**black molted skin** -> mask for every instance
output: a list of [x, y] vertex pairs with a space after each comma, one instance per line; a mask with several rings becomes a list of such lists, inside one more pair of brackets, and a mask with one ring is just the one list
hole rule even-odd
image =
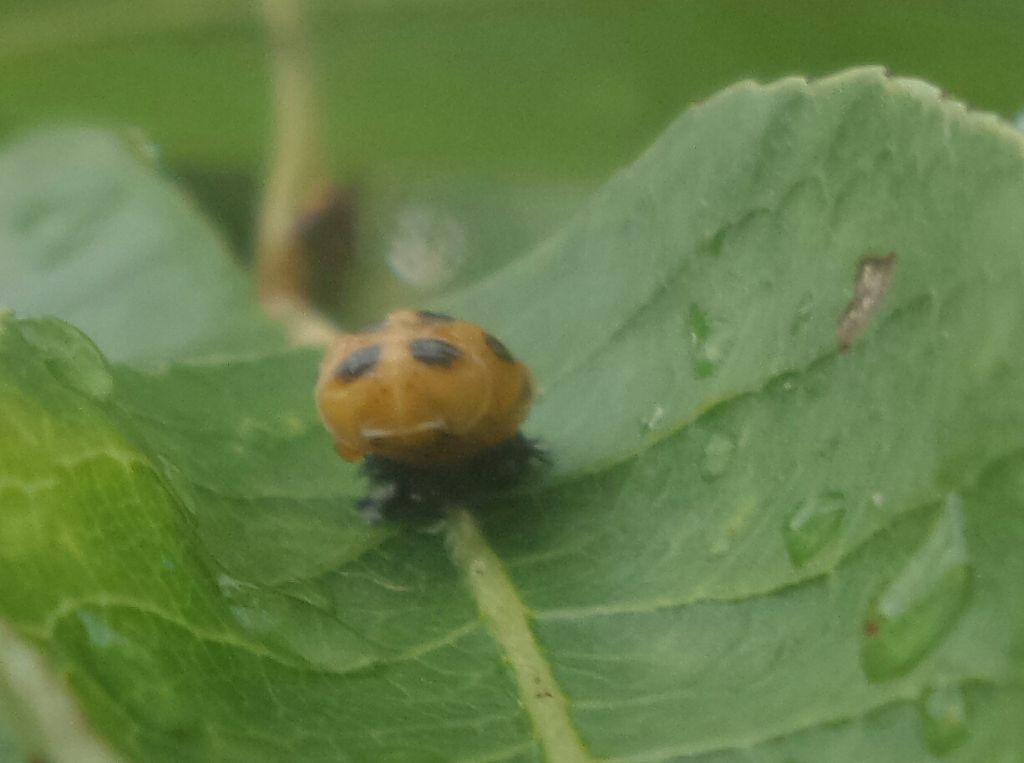
[[381, 353], [381, 345], [371, 345], [357, 350], [345, 358], [336, 371], [335, 376], [344, 381], [351, 381], [360, 377], [372, 370], [379, 360]]
[[551, 463], [547, 453], [534, 441], [518, 433], [514, 437], [483, 452], [466, 462], [443, 469], [429, 469], [413, 467], [378, 456], [369, 455], [363, 460], [362, 471], [372, 482], [371, 492], [357, 503], [359, 511], [369, 522], [394, 521], [416, 524], [429, 524], [443, 517], [448, 506], [464, 501], [475, 501], [487, 492], [509, 488], [516, 484], [535, 463]]
[[499, 339], [488, 333], [485, 336], [485, 341], [487, 345], [495, 354], [498, 358], [506, 362], [513, 363], [516, 361], [508, 349]]
[[462, 352], [455, 346], [443, 340], [430, 338], [412, 340], [409, 345], [409, 350], [415, 359], [429, 366], [451, 367], [456, 361], [462, 357]]

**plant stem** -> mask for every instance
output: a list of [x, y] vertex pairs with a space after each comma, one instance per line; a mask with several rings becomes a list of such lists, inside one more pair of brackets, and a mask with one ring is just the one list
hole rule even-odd
[[295, 342], [321, 344], [329, 342], [336, 331], [312, 306], [306, 292], [305, 267], [295, 236], [296, 227], [308, 205], [332, 186], [324, 168], [328, 165], [322, 137], [312, 54], [303, 15], [302, 0], [264, 0], [263, 9], [270, 37], [275, 137], [259, 222], [256, 258], [256, 273], [261, 302], [268, 314], [284, 322]]
[[559, 763], [588, 763], [594, 760], [583, 744], [569, 714], [568, 702], [554, 678], [528, 623], [529, 613], [499, 559], [486, 541], [473, 515], [464, 508], [454, 508], [450, 514], [447, 527], [447, 541], [453, 561], [463, 573], [483, 619], [497, 642], [513, 672], [522, 703], [531, 720], [547, 759]]

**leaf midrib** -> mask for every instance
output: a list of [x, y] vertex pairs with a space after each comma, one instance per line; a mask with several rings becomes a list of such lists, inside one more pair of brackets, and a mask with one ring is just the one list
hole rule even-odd
[[569, 702], [543, 656], [529, 624], [529, 613], [496, 554], [482, 534], [474, 517], [465, 508], [454, 508], [448, 519], [447, 540], [453, 561], [462, 573], [483, 619], [512, 670], [521, 702], [531, 721], [536, 735], [548, 759], [557, 763], [594, 763], [594, 759], [586, 749], [569, 713]]

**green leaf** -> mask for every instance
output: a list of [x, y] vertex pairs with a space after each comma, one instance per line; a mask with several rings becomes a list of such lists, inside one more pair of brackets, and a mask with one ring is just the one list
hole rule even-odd
[[37, 761], [43, 758], [59, 762], [74, 760], [83, 763], [124, 763], [124, 759], [113, 751], [107, 743], [94, 735], [66, 684], [42, 655], [13, 634], [5, 624], [0, 622], [0, 732], [0, 761]]
[[61, 128], [28, 135], [0, 152], [0, 249], [6, 254], [0, 264], [0, 305], [27, 315], [58, 314], [88, 333], [111, 359], [138, 362], [164, 361], [232, 351], [236, 353], [270, 348], [281, 344], [280, 333], [258, 312], [248, 281], [231, 260], [227, 249], [176, 188], [155, 176], [146, 152], [153, 149], [142, 142], [91, 129]]
[[[1009, 127], [942, 98], [930, 86], [864, 69], [811, 84], [794, 78], [771, 86], [740, 84], [687, 113], [547, 244], [438, 306], [483, 322], [535, 368], [542, 393], [526, 430], [549, 446], [554, 465], [516, 490], [474, 507], [483, 535], [459, 512], [443, 538], [401, 527], [367, 528], [350, 508], [364, 487], [355, 470], [335, 458], [310, 401], [318, 357], [307, 351], [268, 352], [245, 360], [181, 364], [148, 372], [107, 363], [85, 336], [56, 321], [3, 321], [0, 337], [0, 574], [0, 616], [64, 670], [95, 729], [132, 759], [149, 761], [376, 760], [839, 761], [1014, 760], [1024, 753], [1024, 619], [1018, 590], [1024, 571], [1024, 301], [1024, 143]], [[876, 289], [847, 353], [837, 338], [863, 260], [896, 254], [887, 294]]]

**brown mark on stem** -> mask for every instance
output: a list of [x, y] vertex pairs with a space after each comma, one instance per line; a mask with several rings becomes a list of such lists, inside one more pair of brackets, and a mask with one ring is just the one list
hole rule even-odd
[[329, 166], [324, 145], [311, 48], [304, 14], [304, 0], [263, 0], [263, 11], [269, 35], [273, 86], [274, 142], [259, 219], [256, 252], [256, 275], [261, 304], [267, 313], [284, 324], [294, 342], [326, 345], [337, 332], [317, 310], [315, 304], [332, 301], [323, 291], [339, 287], [341, 269], [354, 248], [355, 213], [354, 196], [336, 186], [325, 169]]

